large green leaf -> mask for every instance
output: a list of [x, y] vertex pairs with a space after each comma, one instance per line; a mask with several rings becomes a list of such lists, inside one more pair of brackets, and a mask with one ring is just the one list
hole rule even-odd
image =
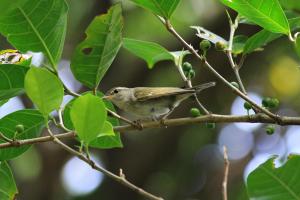
[[[34, 138], [40, 135], [41, 130], [45, 124], [45, 120], [41, 113], [36, 110], [21, 110], [10, 114], [1, 119], [0, 120], [0, 132], [6, 136], [7, 137], [12, 139], [13, 138], [16, 131], [16, 125], [22, 124], [24, 126], [24, 130], [23, 132], [16, 135], [16, 139], [18, 140]], [[0, 149], [0, 160], [6, 160], [11, 159], [20, 155], [26, 151], [30, 146], [31, 145], [24, 145], [26, 146], [17, 147], [13, 147], [2, 149]], [[0, 143], [4, 143], [4, 141], [0, 139]]]
[[24, 79], [25, 75], [29, 68], [28, 67], [12, 64], [4, 64], [0, 65], [0, 100], [5, 100], [15, 96], [19, 95], [24, 92]]
[[103, 128], [107, 117], [105, 105], [100, 97], [90, 94], [86, 94], [79, 97], [73, 102], [70, 113], [71, 119], [74, 126], [76, 132], [81, 141], [83, 141], [87, 146], [92, 140], [96, 139], [99, 134]]
[[149, 68], [152, 69], [155, 64], [160, 61], [165, 60], [174, 60], [174, 58], [171, 53], [168, 52], [165, 48], [158, 44], [157, 43], [149, 42], [138, 40], [128, 38], [124, 38], [123, 41], [123, 47], [130, 51], [130, 52], [143, 59], [147, 62]]
[[[282, 36], [282, 34], [270, 32], [270, 31], [263, 29], [265, 30], [262, 30], [250, 37], [247, 41], [244, 48], [244, 54], [248, 54], [265, 45]], [[296, 30], [300, 28], [300, 17], [293, 17], [288, 20], [292, 31]]]
[[59, 108], [63, 100], [64, 92], [63, 86], [60, 80], [54, 74], [43, 68], [32, 67], [27, 73], [25, 77], [25, 88], [26, 92], [29, 97], [37, 107], [46, 118], [48, 114], [54, 110]]
[[42, 52], [46, 55], [49, 61], [53, 67], [56, 67], [61, 55], [66, 31], [67, 17], [67, 3], [63, 0], [28, 0], [20, 6], [12, 10], [4, 16], [0, 17], [0, 31], [8, 40], [13, 46], [23, 52], [29, 51]]
[[298, 54], [300, 58], [300, 35], [296, 40], [295, 45], [296, 51]]
[[15, 1], [7, 0], [1, 0], [0, 7], [1, 12], [0, 13], [0, 19], [3, 15], [4, 16], [13, 9], [17, 8], [17, 7], [22, 5], [22, 3], [26, 0], [13, 0]]
[[169, 19], [175, 10], [178, 5], [180, 1], [181, 0], [130, 0], [132, 1], [138, 5], [153, 12], [154, 14], [159, 15], [165, 18]]
[[78, 80], [85, 85], [91, 88], [97, 88], [101, 80], [112, 63], [120, 48], [122, 43], [122, 36], [123, 22], [121, 5], [119, 4], [111, 7], [107, 14], [102, 15], [95, 18], [89, 26], [86, 31], [87, 36], [85, 40], [77, 46], [77, 47], [71, 61], [71, 68], [73, 73], [77, 80]]
[[288, 35], [290, 34], [290, 30], [288, 21], [278, 0], [221, 0], [222, 3], [238, 12], [240, 14], [246, 17], [251, 21], [268, 30], [275, 33], [282, 33]]
[[299, 172], [300, 164], [300, 156], [292, 156], [283, 167], [277, 168], [274, 167], [274, 159], [270, 159], [265, 163], [261, 165], [248, 176], [247, 181], [247, 185], [248, 193], [251, 199], [276, 200], [300, 200], [300, 170]]
[[3, 200], [14, 200], [18, 192], [18, 191], [13, 175], [11, 170], [7, 162], [3, 161], [0, 161], [0, 199]]
[[[97, 138], [90, 142], [90, 146], [95, 148], [108, 149], [112, 148], [123, 147], [123, 146], [119, 132], [115, 132], [114, 135], [110, 135], [104, 134], [106, 135], [101, 134], [102, 130], [98, 136], [97, 137]], [[70, 111], [72, 106], [75, 99], [74, 99], [68, 103], [65, 107], [63, 114], [63, 118], [65, 126], [70, 130], [74, 130], [74, 127], [70, 117]], [[119, 120], [113, 117], [109, 116], [107, 116], [107, 121], [109, 122], [114, 126], [118, 126], [119, 124]], [[106, 108], [110, 109], [112, 111], [116, 112], [114, 107], [112, 103], [110, 101], [104, 100], [103, 101], [105, 104]], [[103, 95], [102, 93], [98, 92], [97, 96], [102, 97]]]

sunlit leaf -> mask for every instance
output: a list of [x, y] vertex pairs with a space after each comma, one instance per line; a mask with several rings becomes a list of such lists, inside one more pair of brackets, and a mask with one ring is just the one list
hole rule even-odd
[[132, 1], [138, 5], [153, 12], [155, 14], [169, 19], [175, 10], [178, 5], [180, 1], [181, 0], [130, 0]]
[[300, 183], [299, 181], [300, 177], [300, 173], [299, 169], [300, 165], [300, 157], [295, 155], [288, 160], [286, 164], [279, 168], [274, 168], [274, 159], [271, 159], [261, 165], [248, 176], [247, 181], [247, 185], [248, 193], [251, 199], [277, 200], [296, 200], [300, 199]]
[[2, 33], [15, 48], [23, 52], [29, 51], [42, 52], [46, 55], [52, 67], [56, 67], [61, 55], [66, 31], [67, 15], [67, 3], [63, 0], [27, 0], [26, 2], [11, 10], [0, 18], [0, 33]]
[[74, 126], [76, 132], [81, 141], [88, 145], [92, 140], [96, 139], [101, 132], [105, 123], [107, 116], [105, 105], [102, 100], [102, 99], [98, 97], [91, 94], [86, 94], [79, 97], [73, 102], [70, 113], [71, 119]]
[[27, 94], [40, 111], [45, 117], [54, 110], [59, 108], [63, 100], [64, 92], [63, 86], [60, 80], [54, 74], [43, 68], [31, 67], [27, 73], [25, 77], [25, 89]]
[[[45, 120], [42, 114], [36, 110], [21, 110], [10, 114], [1, 119], [0, 120], [0, 132], [12, 140], [16, 132], [16, 126], [19, 125], [23, 125], [25, 130], [21, 133], [17, 134], [15, 139], [18, 140], [34, 138], [40, 135], [40, 133], [45, 123]], [[31, 145], [22, 145], [24, 146], [17, 147], [13, 147], [0, 149], [0, 160], [6, 160], [11, 159], [20, 155], [26, 151], [30, 146]], [[1, 139], [0, 138], [0, 143], [4, 143], [5, 141]]]
[[240, 14], [246, 17], [251, 21], [268, 30], [275, 33], [282, 33], [288, 35], [290, 34], [290, 30], [288, 21], [282, 8], [278, 1], [279, 0], [221, 0], [222, 3], [238, 12]]
[[4, 64], [0, 65], [0, 100], [5, 100], [15, 96], [17, 96], [23, 93], [24, 91], [24, 79], [25, 75], [29, 68], [24, 66], [17, 65], [11, 64]]
[[157, 62], [165, 60], [174, 60], [174, 59], [173, 55], [160, 45], [156, 43], [132, 39], [128, 38], [124, 38], [123, 41], [123, 46], [132, 53], [139, 57], [143, 59], [147, 62], [149, 68], [151, 69]]
[[18, 191], [13, 175], [11, 170], [7, 162], [3, 161], [0, 161], [0, 199], [3, 200], [10, 200], [17, 199], [15, 198], [18, 192]]
[[101, 15], [95, 18], [89, 26], [86, 31], [86, 39], [78, 45], [72, 58], [71, 63], [71, 68], [74, 75], [81, 83], [91, 88], [97, 88], [100, 82], [112, 63], [120, 48], [122, 43], [122, 36], [123, 22], [121, 4], [117, 4], [110, 8], [107, 14]]

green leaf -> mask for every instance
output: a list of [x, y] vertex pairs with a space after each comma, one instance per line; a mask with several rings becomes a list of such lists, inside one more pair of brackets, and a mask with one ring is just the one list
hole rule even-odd
[[130, 51], [130, 52], [143, 59], [147, 62], [148, 66], [148, 68], [152, 69], [155, 64], [160, 61], [167, 60], [174, 60], [174, 56], [163, 47], [156, 43], [132, 39], [128, 38], [124, 38], [123, 41], [123, 47]]
[[300, 5], [299, 1], [295, 0], [280, 0], [281, 5], [286, 9], [296, 10], [300, 11]]
[[290, 34], [290, 30], [288, 21], [278, 1], [279, 0], [221, 0], [222, 3], [238, 12], [240, 14], [246, 17], [251, 21], [268, 30], [275, 33], [282, 33], [288, 35]]
[[[269, 31], [264, 29], [265, 30], [262, 30], [250, 37], [247, 41], [244, 48], [244, 54], [248, 54], [251, 53], [257, 49], [264, 46], [270, 42], [282, 36], [282, 34], [277, 33], [273, 33]], [[300, 28], [300, 17], [293, 17], [288, 20], [292, 31], [296, 30]]]
[[63, 0], [28, 0], [17, 8], [13, 9], [8, 13], [0, 18], [0, 31], [14, 47], [22, 52], [31, 51], [44, 53], [48, 59], [52, 67], [56, 68], [58, 62], [61, 56], [66, 31], [67, 17], [67, 3]]
[[120, 48], [122, 44], [122, 32], [123, 26], [122, 9], [120, 4], [117, 4], [109, 9], [108, 13], [100, 16], [96, 17], [89, 26], [86, 31], [87, 38], [77, 46], [74, 54], [71, 61], [71, 68], [75, 78], [85, 85], [91, 88], [97, 88], [101, 80], [112, 63]]
[[298, 36], [295, 43], [296, 52], [298, 53], [298, 54], [300, 58], [300, 36]]
[[130, 0], [132, 1], [141, 7], [142, 7], [149, 10], [155, 14], [163, 17], [169, 19], [175, 10], [178, 5], [180, 1], [181, 0]]
[[71, 108], [70, 114], [72, 122], [75, 128], [75, 130], [79, 137], [82, 142], [87, 145], [93, 140], [97, 138], [103, 127], [107, 117], [106, 107], [101, 98], [98, 97], [91, 94], [85, 94], [85, 95], [78, 97], [74, 102]]
[[24, 79], [25, 75], [29, 68], [28, 67], [12, 64], [3, 64], [1, 65], [0, 66], [0, 100], [5, 100], [15, 96], [17, 96], [23, 93], [24, 91]]
[[0, 18], [8, 13], [12, 10], [18, 7], [19, 6], [21, 6], [24, 1], [25, 0], [13, 0], [15, 1], [7, 0], [1, 0], [0, 7], [1, 12], [0, 13]]
[[[115, 132], [114, 135], [109, 135], [98, 137], [89, 144], [91, 147], [105, 149], [115, 148], [119, 148], [123, 147], [123, 146], [119, 132]], [[69, 129], [74, 131], [74, 127], [70, 117], [70, 111], [72, 106], [75, 99], [73, 99], [66, 105], [64, 110], [63, 113], [63, 117], [64, 125]], [[107, 121], [111, 123], [114, 127], [119, 125], [119, 120], [113, 117], [109, 116], [107, 116]], [[105, 104], [106, 108], [110, 109], [112, 111], [116, 112], [116, 111], [113, 105], [110, 101], [104, 100], [103, 101]], [[100, 91], [96, 94], [100, 97], [104, 96]], [[102, 130], [100, 133], [101, 134]]]
[[[0, 132], [6, 136], [7, 137], [11, 139], [14, 137], [16, 130], [16, 126], [20, 124], [24, 126], [24, 130], [23, 132], [16, 135], [16, 139], [18, 140], [34, 138], [40, 135], [40, 133], [45, 124], [45, 120], [41, 113], [36, 110], [31, 110], [27, 109], [29, 110], [23, 110], [17, 111], [8, 115], [1, 119], [0, 120]], [[0, 149], [0, 160], [6, 160], [11, 159], [20, 155], [26, 151], [31, 146], [29, 145], [23, 145], [25, 146], [16, 147], [12, 147], [8, 148]], [[0, 143], [4, 143], [6, 142], [0, 139]]]
[[0, 199], [3, 200], [10, 200], [17, 199], [15, 198], [18, 192], [18, 191], [13, 175], [11, 170], [7, 162], [3, 161], [0, 161]]
[[260, 166], [249, 175], [247, 181], [247, 188], [250, 199], [276, 200], [300, 200], [300, 173], [299, 169], [300, 165], [300, 156], [292, 156], [283, 167], [277, 168], [274, 167], [274, 159], [269, 160]]
[[247, 41], [248, 37], [243, 35], [238, 35], [234, 37], [233, 42], [233, 46], [232, 50], [233, 54], [237, 54], [235, 55], [243, 53], [245, 45]]
[[64, 92], [63, 86], [60, 80], [54, 74], [43, 68], [32, 67], [27, 73], [25, 77], [25, 88], [26, 92], [29, 97], [37, 107], [46, 118], [48, 114], [54, 110], [59, 108], [63, 100]]

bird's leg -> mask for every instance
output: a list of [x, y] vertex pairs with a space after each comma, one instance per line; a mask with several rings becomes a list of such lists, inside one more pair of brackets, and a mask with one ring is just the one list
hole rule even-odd
[[161, 125], [163, 125], [166, 129], [168, 127], [165, 122], [165, 121], [170, 114], [174, 111], [175, 107], [174, 106], [170, 106], [169, 110], [170, 108], [169, 112], [164, 115], [160, 120]]

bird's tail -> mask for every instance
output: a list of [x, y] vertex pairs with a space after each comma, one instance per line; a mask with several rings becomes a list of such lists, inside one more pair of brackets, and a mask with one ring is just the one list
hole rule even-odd
[[193, 88], [196, 92], [197, 93], [198, 93], [203, 90], [214, 86], [216, 85], [216, 82], [209, 82], [207, 83], [206, 83], [199, 85], [193, 87], [192, 90]]

